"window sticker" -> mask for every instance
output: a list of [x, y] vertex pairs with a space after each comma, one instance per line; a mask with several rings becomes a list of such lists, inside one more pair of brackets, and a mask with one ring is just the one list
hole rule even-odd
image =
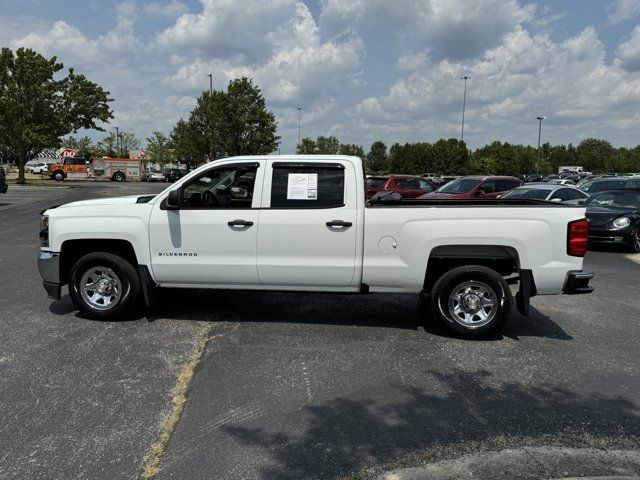
[[316, 173], [309, 174], [303, 173], [288, 173], [287, 200], [317, 200], [317, 196], [318, 174]]

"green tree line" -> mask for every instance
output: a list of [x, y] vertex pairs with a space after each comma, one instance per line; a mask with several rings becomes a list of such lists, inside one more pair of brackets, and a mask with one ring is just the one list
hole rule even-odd
[[433, 143], [419, 142], [401, 144], [395, 143], [389, 149], [383, 141], [375, 141], [366, 155], [362, 146], [342, 143], [334, 136], [320, 136], [315, 140], [303, 137], [296, 150], [300, 154], [335, 154], [356, 155], [364, 160], [367, 171], [381, 173], [395, 173], [414, 174], [433, 173], [445, 175], [486, 174], [506, 175], [527, 174], [536, 172], [547, 173], [557, 172], [560, 166], [582, 166], [584, 170], [596, 173], [615, 172], [640, 172], [640, 145], [633, 148], [615, 148], [606, 140], [591, 138], [585, 139], [576, 148], [572, 144], [564, 145], [551, 145], [547, 143], [541, 146], [540, 151], [534, 147], [497, 141], [473, 150], [468, 149], [465, 143], [457, 139], [441, 139]]

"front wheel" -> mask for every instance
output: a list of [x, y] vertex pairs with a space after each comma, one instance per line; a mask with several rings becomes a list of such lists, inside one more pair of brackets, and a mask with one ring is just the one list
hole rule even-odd
[[70, 297], [81, 312], [92, 318], [103, 319], [114, 319], [125, 317], [131, 314], [139, 303], [141, 291], [141, 283], [138, 274], [133, 266], [126, 260], [116, 255], [105, 252], [96, 252], [81, 257], [72, 268], [68, 279]]
[[638, 227], [631, 235], [630, 250], [634, 253], [640, 253], [640, 227]]
[[436, 320], [448, 330], [466, 338], [478, 338], [495, 333], [503, 327], [511, 311], [512, 296], [509, 287], [504, 279], [495, 271], [489, 268], [477, 265], [473, 265], [455, 268], [443, 274], [434, 284], [431, 295], [431, 309]]
[[112, 180], [117, 182], [121, 182], [125, 180], [125, 175], [121, 172], [117, 172], [113, 174]]
[[64, 178], [64, 174], [62, 171], [58, 170], [53, 173], [52, 178], [57, 181], [63, 181], [65, 177]]

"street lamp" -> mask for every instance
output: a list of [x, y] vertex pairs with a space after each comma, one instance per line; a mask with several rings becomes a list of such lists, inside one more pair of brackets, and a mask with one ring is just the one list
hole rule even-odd
[[300, 145], [301, 141], [301, 107], [298, 107], [298, 117], [299, 123], [298, 128], [299, 132], [299, 138], [298, 145]]
[[464, 75], [464, 76], [460, 78], [464, 80], [464, 88], [463, 101], [462, 120], [461, 137], [461, 141], [465, 140], [464, 139], [464, 124], [465, 118], [466, 102], [467, 80], [471, 78], [470, 76], [466, 75]]
[[536, 171], [537, 175], [539, 173], [540, 161], [540, 150], [541, 132], [542, 120], [546, 119], [548, 117], [544, 116], [537, 116], [536, 118], [538, 119], [539, 123], [538, 145], [537, 150], [537, 156]]
[[116, 131], [116, 146], [118, 153], [117, 153], [119, 158], [120, 156], [120, 138], [119, 129], [116, 125], [115, 129]]
[[207, 76], [209, 77], [210, 83], [210, 95], [212, 95], [212, 75], [210, 72]]

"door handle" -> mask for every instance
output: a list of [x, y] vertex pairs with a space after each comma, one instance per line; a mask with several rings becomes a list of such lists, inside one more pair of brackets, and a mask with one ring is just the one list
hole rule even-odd
[[331, 220], [333, 221], [326, 222], [326, 226], [329, 227], [338, 227], [347, 228], [352, 226], [352, 222], [347, 222], [340, 220]]
[[245, 227], [249, 227], [253, 226], [253, 222], [252, 221], [238, 220], [228, 221], [228, 226], [233, 227], [239, 227], [237, 226]]

